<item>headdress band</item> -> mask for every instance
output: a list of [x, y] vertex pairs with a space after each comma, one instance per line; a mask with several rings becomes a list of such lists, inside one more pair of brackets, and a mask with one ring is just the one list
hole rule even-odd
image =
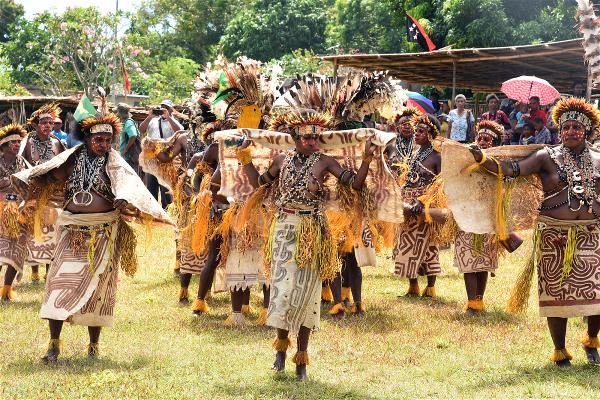
[[56, 117], [52, 114], [48, 113], [45, 113], [38, 115], [38, 121], [40, 121], [45, 118], [50, 118], [54, 119]]
[[559, 126], [562, 126], [565, 122], [570, 121], [576, 121], [580, 123], [584, 126], [587, 131], [591, 130], [592, 126], [592, 122], [590, 118], [583, 113], [577, 111], [571, 110], [573, 111], [567, 111], [563, 113], [560, 117], [559, 122]]
[[14, 135], [10, 135], [0, 140], [0, 146], [8, 142], [13, 141], [21, 141], [22, 139], [22, 137], [21, 136], [17, 134], [12, 134]]
[[100, 133], [113, 133], [113, 129], [111, 125], [107, 124], [99, 124], [95, 125], [90, 128], [90, 132], [91, 134]]
[[485, 129], [480, 129], [478, 132], [478, 134], [487, 134], [491, 136], [495, 139], [499, 138], [498, 137], [497, 133], [489, 129], [487, 129], [483, 128]]
[[294, 133], [298, 136], [319, 135], [325, 131], [325, 127], [318, 125], [303, 125], [297, 127], [293, 129]]

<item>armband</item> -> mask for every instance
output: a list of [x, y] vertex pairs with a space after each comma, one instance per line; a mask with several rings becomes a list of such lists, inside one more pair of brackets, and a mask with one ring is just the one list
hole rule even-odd
[[259, 176], [258, 181], [259, 185], [262, 186], [270, 183], [275, 180], [275, 177], [271, 174], [269, 170], [268, 169], [265, 173]]
[[338, 179], [339, 183], [350, 186], [351, 185], [352, 185], [357, 174], [353, 171], [348, 169], [344, 169], [341, 173]]
[[510, 175], [514, 178], [520, 176], [520, 167], [518, 162], [513, 160], [512, 162], [511, 160], [512, 175]]
[[245, 148], [243, 149], [237, 149], [236, 151], [236, 155], [239, 161], [243, 166], [246, 165], [250, 164], [252, 161], [252, 152], [251, 148]]

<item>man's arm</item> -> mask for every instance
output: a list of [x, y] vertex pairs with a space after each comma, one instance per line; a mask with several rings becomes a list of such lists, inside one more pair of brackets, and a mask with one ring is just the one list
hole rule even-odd
[[160, 162], [165, 163], [170, 161], [182, 152], [184, 148], [187, 141], [187, 135], [183, 135], [178, 137], [174, 144], [170, 146], [166, 147], [160, 152], [157, 154], [157, 158]]
[[[519, 176], [525, 176], [539, 173], [543, 168], [548, 152], [542, 149], [519, 161], [513, 160], [509, 160], [501, 161], [497, 164], [494, 159], [488, 158], [481, 164], [483, 168], [493, 173], [498, 173], [498, 165], [500, 166], [503, 176], [510, 176], [514, 177]], [[470, 149], [473, 154], [475, 161], [479, 163], [483, 160], [483, 154], [481, 150], [475, 147], [470, 147]]]
[[140, 133], [144, 134], [146, 133], [150, 122], [154, 117], [154, 116], [150, 111], [146, 117], [139, 126], [139, 129]]
[[354, 174], [350, 171], [343, 169], [339, 163], [333, 157], [328, 157], [328, 166], [327, 170], [339, 180], [343, 184], [351, 184], [351, 187], [356, 190], [361, 190], [368, 174], [370, 164], [373, 158], [374, 151], [376, 150], [377, 146], [373, 145], [370, 139], [365, 142], [365, 149], [360, 167], [356, 174]]

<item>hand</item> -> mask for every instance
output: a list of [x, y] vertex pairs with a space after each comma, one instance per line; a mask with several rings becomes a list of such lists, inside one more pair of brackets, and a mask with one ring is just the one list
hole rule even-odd
[[478, 145], [474, 144], [472, 144], [468, 146], [469, 149], [473, 155], [475, 161], [479, 163], [483, 158], [483, 154], [481, 149], [480, 149]]
[[161, 116], [165, 119], [168, 119], [170, 116], [169, 111], [167, 109], [163, 108], [161, 108], [162, 114], [161, 112]]
[[377, 148], [377, 146], [373, 144], [371, 139], [369, 139], [365, 142], [365, 146], [363, 156], [363, 160], [366, 160], [371, 161], [375, 152]]
[[118, 210], [123, 210], [127, 207], [129, 203], [126, 200], [122, 199], [115, 199], [113, 203], [113, 207]]
[[244, 139], [243, 143], [239, 146], [239, 149], [243, 149], [247, 148], [252, 144], [252, 140], [248, 139]]

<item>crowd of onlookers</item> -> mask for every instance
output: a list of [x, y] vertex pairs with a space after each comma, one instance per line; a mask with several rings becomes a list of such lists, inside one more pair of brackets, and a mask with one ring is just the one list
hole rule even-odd
[[[542, 106], [538, 97], [532, 96], [527, 103], [514, 101], [506, 98], [501, 100], [496, 94], [489, 94], [485, 100], [487, 111], [478, 116], [474, 115], [473, 111], [466, 108], [466, 98], [461, 93], [454, 98], [453, 108], [451, 109], [448, 101], [439, 101], [439, 95], [435, 92], [430, 97], [436, 114], [440, 120], [444, 136], [463, 143], [468, 143], [474, 141], [475, 125], [477, 120], [492, 120], [505, 127], [505, 134], [502, 140], [501, 145], [532, 144], [558, 144], [560, 140], [557, 127], [552, 120], [552, 111], [554, 104]], [[576, 97], [585, 97], [585, 87], [580, 83], [575, 83], [571, 94]]]

